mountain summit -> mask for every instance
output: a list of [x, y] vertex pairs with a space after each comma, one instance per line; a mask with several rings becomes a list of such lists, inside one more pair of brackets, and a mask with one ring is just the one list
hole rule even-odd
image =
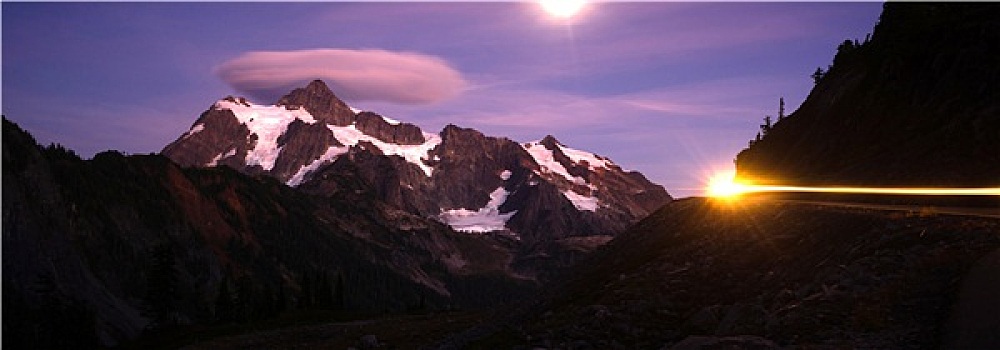
[[354, 120], [355, 113], [350, 107], [336, 96], [322, 80], [314, 80], [303, 88], [296, 88], [288, 94], [279, 99], [277, 106], [285, 106], [293, 109], [298, 108], [304, 108], [319, 120], [329, 124], [340, 126], [346, 126], [351, 124]]
[[302, 88], [296, 88], [273, 105], [256, 105], [243, 98], [230, 96], [218, 101], [202, 114], [189, 130], [163, 149], [162, 153], [182, 166], [193, 167], [228, 166], [248, 174], [270, 176], [308, 193], [331, 196], [343, 190], [341, 178], [356, 177], [379, 199], [416, 215], [434, 218], [461, 232], [501, 232], [528, 242], [550, 241], [565, 237], [615, 234], [672, 199], [666, 191], [637, 172], [624, 170], [608, 158], [568, 147], [551, 136], [537, 142], [519, 143], [503, 138], [487, 136], [478, 131], [450, 125], [437, 134], [426, 133], [418, 127], [370, 112], [353, 109], [341, 100], [319, 79]]

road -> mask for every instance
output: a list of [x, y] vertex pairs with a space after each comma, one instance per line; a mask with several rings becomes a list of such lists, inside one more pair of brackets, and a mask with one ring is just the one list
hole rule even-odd
[[877, 210], [902, 211], [913, 213], [932, 215], [933, 214], [968, 216], [994, 218], [1000, 218], [1000, 207], [993, 208], [983, 207], [944, 207], [921, 205], [898, 205], [844, 202], [822, 201], [796, 200], [794, 199], [780, 199], [776, 201], [792, 203], [798, 203], [815, 205]]

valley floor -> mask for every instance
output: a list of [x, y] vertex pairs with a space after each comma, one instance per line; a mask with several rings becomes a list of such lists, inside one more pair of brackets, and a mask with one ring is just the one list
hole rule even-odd
[[347, 321], [323, 322], [308, 322], [296, 325], [259, 325], [246, 327], [240, 330], [231, 329], [227, 330], [222, 327], [207, 331], [200, 336], [189, 333], [174, 337], [166, 342], [156, 339], [148, 339], [140, 344], [131, 344], [131, 348], [148, 348], [151, 344], [162, 345], [166, 348], [179, 348], [188, 350], [215, 349], [342, 349], [354, 348], [361, 349], [376, 348], [385, 349], [419, 349], [435, 343], [448, 335], [465, 329], [482, 321], [486, 316], [484, 312], [464, 311], [417, 314], [377, 316]]

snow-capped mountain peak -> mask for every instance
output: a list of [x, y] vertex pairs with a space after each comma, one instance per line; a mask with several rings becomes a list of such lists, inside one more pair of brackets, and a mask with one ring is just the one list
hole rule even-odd
[[381, 200], [419, 216], [435, 218], [457, 230], [471, 232], [504, 231], [532, 241], [579, 235], [613, 234], [671, 199], [661, 187], [651, 183], [638, 173], [623, 171], [609, 159], [592, 153], [567, 147], [551, 136], [538, 141], [521, 144], [508, 139], [487, 136], [477, 131], [450, 125], [437, 134], [423, 132], [419, 127], [371, 112], [354, 109], [339, 99], [319, 80], [303, 88], [296, 89], [272, 105], [257, 105], [240, 98], [228, 98], [215, 102], [187, 131], [161, 152], [181, 165], [201, 167], [225, 165], [247, 173], [268, 175], [302, 191], [320, 195], [333, 195], [340, 190], [334, 179], [357, 178]]

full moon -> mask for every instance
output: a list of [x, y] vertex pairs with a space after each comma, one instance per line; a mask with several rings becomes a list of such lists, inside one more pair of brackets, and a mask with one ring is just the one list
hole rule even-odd
[[582, 9], [586, 2], [585, 0], [540, 0], [540, 3], [544, 10], [552, 16], [561, 19], [567, 19], [572, 17]]

